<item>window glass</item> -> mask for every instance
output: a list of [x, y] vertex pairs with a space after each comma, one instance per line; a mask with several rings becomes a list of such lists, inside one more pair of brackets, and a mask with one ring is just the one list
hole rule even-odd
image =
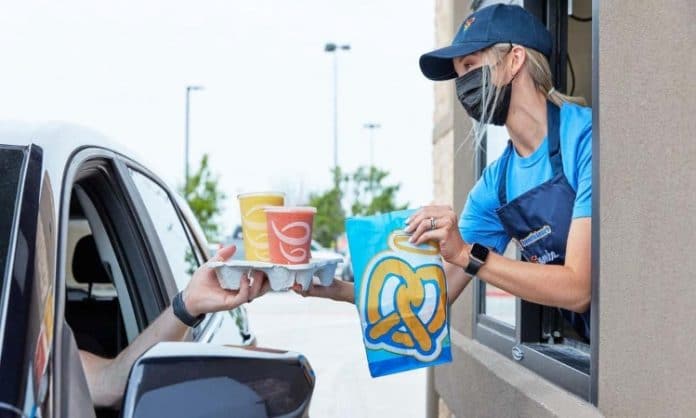
[[184, 290], [194, 271], [198, 268], [199, 264], [181, 220], [174, 206], [166, 191], [156, 183], [139, 172], [133, 170], [129, 170], [135, 184], [141, 196], [156, 230], [168, 261], [178, 289]]
[[[481, 296], [486, 299], [481, 304], [483, 313], [497, 320], [514, 327], [516, 324], [516, 297], [505, 291], [489, 284], [482, 282], [481, 285], [484, 291]], [[507, 144], [509, 136], [505, 127], [492, 126], [488, 126], [486, 136], [486, 165], [490, 164], [500, 157], [504, 150]], [[517, 248], [511, 243], [503, 254], [507, 257], [516, 259], [518, 256]]]
[[6, 273], [7, 261], [9, 249], [12, 228], [16, 214], [15, 211], [21, 171], [24, 159], [24, 152], [19, 149], [4, 148], [0, 146], [0, 252], [0, 288], [1, 290]]

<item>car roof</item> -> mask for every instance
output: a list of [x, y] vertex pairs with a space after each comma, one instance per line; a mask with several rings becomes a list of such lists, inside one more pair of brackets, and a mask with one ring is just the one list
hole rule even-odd
[[67, 163], [73, 154], [80, 149], [92, 147], [104, 148], [122, 155], [150, 169], [146, 164], [142, 164], [143, 159], [138, 157], [137, 153], [125, 146], [109, 138], [96, 130], [75, 124], [60, 122], [42, 122], [38, 123], [9, 121], [1, 121], [0, 126], [0, 145], [21, 146], [25, 147], [33, 144], [39, 146], [43, 152], [44, 167], [51, 183], [54, 199], [59, 199], [61, 195], [64, 172]]
[[76, 124], [61, 122], [36, 122], [0, 121], [0, 144], [23, 146], [35, 144], [41, 147], [45, 153], [54, 156], [65, 154], [69, 155], [74, 151], [81, 148], [91, 146], [106, 148], [127, 156], [133, 159], [135, 153], [127, 147], [109, 138], [96, 130]]

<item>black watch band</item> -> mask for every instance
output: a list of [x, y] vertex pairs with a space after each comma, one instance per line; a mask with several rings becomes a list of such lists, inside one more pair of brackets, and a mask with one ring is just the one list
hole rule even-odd
[[183, 292], [179, 292], [174, 298], [172, 302], [172, 307], [174, 315], [182, 322], [186, 325], [190, 327], [195, 327], [205, 318], [205, 314], [202, 314], [196, 317], [192, 316], [187, 310], [184, 303], [183, 298]]
[[474, 243], [470, 251], [469, 256], [469, 264], [463, 269], [466, 273], [472, 276], [476, 276], [480, 269], [485, 263], [490, 251], [488, 248], [482, 245]]

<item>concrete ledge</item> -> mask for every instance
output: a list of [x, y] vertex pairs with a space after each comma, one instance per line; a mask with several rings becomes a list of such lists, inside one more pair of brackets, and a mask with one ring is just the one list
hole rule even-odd
[[452, 346], [455, 363], [435, 368], [435, 389], [455, 416], [459, 418], [468, 417], [601, 417], [599, 410], [587, 402], [552, 384], [538, 375], [483, 345], [451, 329]]

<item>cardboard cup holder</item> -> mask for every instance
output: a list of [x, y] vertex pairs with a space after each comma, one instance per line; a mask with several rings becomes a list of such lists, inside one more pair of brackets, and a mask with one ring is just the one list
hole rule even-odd
[[297, 283], [301, 285], [303, 290], [308, 290], [312, 281], [313, 277], [317, 277], [322, 286], [328, 286], [332, 283], [338, 263], [343, 261], [337, 257], [332, 259], [311, 259], [309, 263], [293, 265], [274, 264], [269, 262], [242, 260], [214, 261], [208, 262], [209, 266], [214, 269], [221, 286], [226, 289], [235, 290], [239, 289], [242, 276], [255, 270], [264, 272], [268, 278], [272, 290], [277, 291], [287, 290]]

